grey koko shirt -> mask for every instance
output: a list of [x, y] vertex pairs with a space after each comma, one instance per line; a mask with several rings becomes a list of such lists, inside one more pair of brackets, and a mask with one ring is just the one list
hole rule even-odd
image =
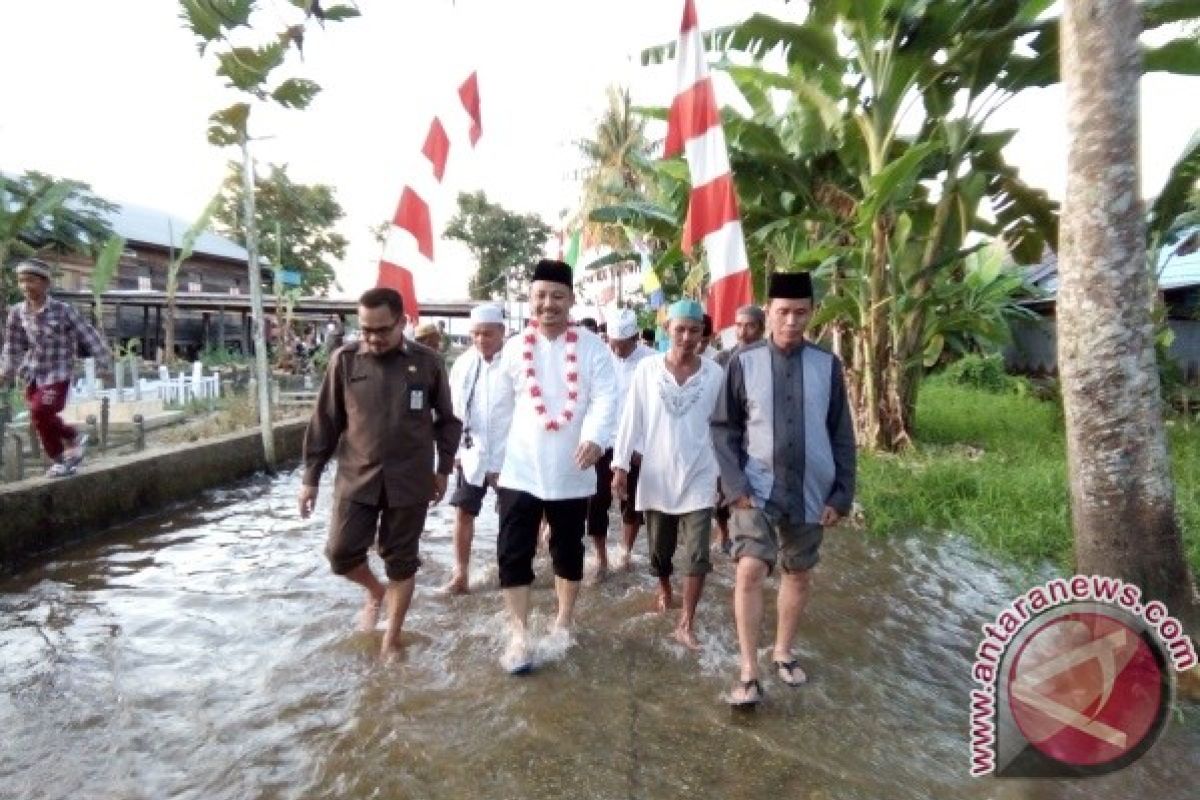
[[720, 468], [723, 494], [730, 501], [747, 495], [770, 516], [798, 523], [818, 524], [826, 504], [845, 515], [850, 509], [855, 488], [856, 456], [853, 426], [840, 361], [830, 352], [807, 341], [786, 354], [769, 339], [742, 348], [730, 358], [721, 395], [712, 418], [712, 434]]

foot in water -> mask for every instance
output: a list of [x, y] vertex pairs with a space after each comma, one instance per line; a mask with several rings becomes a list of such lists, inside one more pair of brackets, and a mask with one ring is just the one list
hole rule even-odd
[[598, 563], [588, 579], [587, 584], [592, 586], [600, 584], [607, 580], [609, 573], [609, 568], [607, 563]]
[[655, 610], [660, 613], [666, 613], [670, 610], [678, 607], [678, 603], [672, 593], [659, 590], [656, 594], [655, 605]]
[[760, 681], [756, 678], [738, 680], [728, 694], [726, 699], [729, 705], [735, 708], [753, 708], [763, 700], [764, 694]]
[[501, 659], [501, 665], [510, 675], [524, 675], [532, 671], [533, 664], [527, 641], [524, 636], [514, 636], [510, 641], [508, 646]]
[[368, 597], [359, 613], [357, 628], [358, 632], [373, 632], [376, 628], [380, 619], [382, 603], [382, 596], [377, 598], [373, 597]]
[[448, 595], [466, 595], [470, 593], [469, 580], [467, 576], [456, 573], [440, 590], [441, 593]]
[[675, 640], [693, 652], [699, 652], [701, 647], [691, 628], [680, 626], [675, 629], [673, 635]]
[[617, 558], [617, 569], [624, 571], [629, 571], [632, 566], [632, 555], [630, 550], [622, 548]]

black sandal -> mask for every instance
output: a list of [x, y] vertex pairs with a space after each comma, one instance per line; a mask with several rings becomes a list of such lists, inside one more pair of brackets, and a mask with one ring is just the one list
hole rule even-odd
[[756, 693], [754, 697], [739, 701], [734, 701], [731, 694], [729, 701], [729, 705], [735, 708], [751, 708], [757, 706], [762, 700], [764, 696], [764, 692], [758, 679], [753, 679], [749, 680], [738, 680], [738, 687], [745, 692], [753, 688]]
[[807, 682], [807, 676], [800, 680], [793, 680], [794, 674], [798, 669], [803, 676], [804, 674], [797, 659], [793, 659], [789, 661], [773, 661], [773, 666], [780, 681], [791, 688], [796, 688], [803, 685]]

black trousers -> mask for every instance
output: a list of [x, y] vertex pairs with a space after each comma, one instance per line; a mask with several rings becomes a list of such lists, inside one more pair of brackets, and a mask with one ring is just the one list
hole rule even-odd
[[497, 549], [500, 586], [506, 588], [531, 585], [535, 576], [532, 568], [542, 516], [546, 517], [550, 527], [550, 550], [555, 576], [572, 581], [581, 581], [583, 576], [584, 551], [583, 540], [587, 514], [587, 498], [546, 501], [525, 492], [502, 488], [498, 490], [500, 521]]
[[[608, 514], [613, 498], [611, 485], [613, 477], [612, 462], [614, 453], [611, 449], [606, 451], [595, 466], [597, 477], [597, 491], [589, 500], [587, 515], [587, 535], [605, 537], [608, 533], [609, 519]], [[640, 456], [634, 453], [627, 480], [627, 499], [618, 502], [622, 523], [631, 525], [644, 523], [643, 515], [635, 509], [635, 501], [640, 471]]]

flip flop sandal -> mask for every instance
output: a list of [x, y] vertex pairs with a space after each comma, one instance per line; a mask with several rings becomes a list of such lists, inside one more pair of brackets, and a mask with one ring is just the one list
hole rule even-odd
[[507, 668], [509, 675], [518, 676], [522, 676], [531, 674], [533, 670], [533, 664], [532, 660], [527, 660], [512, 665]]
[[744, 691], [754, 689], [755, 693], [753, 696], [741, 701], [736, 701], [732, 700], [732, 694], [728, 703], [731, 707], [741, 709], [747, 709], [755, 707], [762, 701], [765, 694], [760, 683], [757, 679], [753, 679], [744, 681], [740, 680], [736, 686]]
[[791, 688], [795, 688], [804, 685], [807, 681], [807, 677], [797, 680], [794, 679], [794, 673], [798, 671], [803, 675], [804, 674], [797, 659], [793, 659], [789, 661], [773, 661], [773, 666], [780, 681]]

